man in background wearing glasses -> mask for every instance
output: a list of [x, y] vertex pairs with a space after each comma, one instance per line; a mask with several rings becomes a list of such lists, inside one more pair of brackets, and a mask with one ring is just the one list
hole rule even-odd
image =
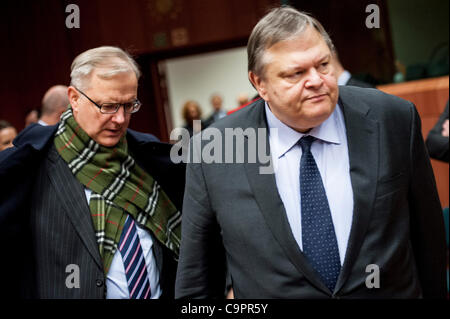
[[161, 143], [152, 135], [140, 133], [127, 129], [132, 115], [140, 110], [141, 104], [136, 97], [140, 72], [136, 62], [124, 51], [115, 47], [99, 47], [82, 53], [73, 60], [71, 71], [71, 82], [68, 88], [69, 107], [62, 115], [58, 125], [47, 127], [33, 125], [21, 134], [10, 151], [0, 154], [0, 237], [7, 248], [3, 256], [10, 261], [0, 267], [4, 274], [10, 274], [3, 285], [6, 295], [39, 298], [98, 298], [145, 299], [166, 297], [173, 298], [174, 281], [180, 237], [180, 205], [183, 193], [177, 185], [184, 185], [184, 166], [170, 163], [170, 145]]

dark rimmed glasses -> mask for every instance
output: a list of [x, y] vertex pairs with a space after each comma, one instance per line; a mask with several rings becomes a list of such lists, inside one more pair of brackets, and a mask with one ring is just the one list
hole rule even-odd
[[90, 98], [83, 92], [77, 88], [74, 88], [85, 97], [97, 107], [99, 108], [101, 113], [104, 114], [115, 114], [122, 105], [124, 108], [125, 113], [132, 114], [138, 112], [142, 104], [139, 100], [135, 99], [135, 100], [131, 102], [121, 103], [104, 103], [100, 105], [98, 104]]

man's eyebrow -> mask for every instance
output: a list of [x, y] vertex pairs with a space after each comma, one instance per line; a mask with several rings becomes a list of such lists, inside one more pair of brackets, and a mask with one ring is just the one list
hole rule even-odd
[[281, 69], [278, 73], [278, 75], [285, 75], [291, 73], [295, 71], [295, 72], [304, 70], [304, 67], [299, 65], [291, 65], [289, 66], [288, 66], [282, 70]]
[[[305, 67], [301, 65], [298, 65], [292, 64], [283, 69], [278, 72], [278, 76], [285, 76], [293, 72], [301, 71], [305, 70]], [[323, 61], [331, 59], [331, 55], [330, 53], [326, 53], [316, 60], [315, 61], [314, 63], [322, 63]]]
[[331, 54], [328, 53], [322, 56], [322, 57], [317, 60], [320, 62], [322, 62], [323, 61], [331, 58]]
[[138, 98], [133, 98], [133, 99], [122, 102], [110, 102], [112, 101], [106, 102], [108, 101], [101, 103], [104, 104], [121, 104], [132, 103], [136, 101], [137, 99]]
[[117, 101], [113, 102], [112, 100], [106, 100], [106, 99], [100, 103], [97, 104], [117, 104], [130, 103], [134, 102], [138, 99], [137, 96], [135, 96], [123, 102], [119, 102]]

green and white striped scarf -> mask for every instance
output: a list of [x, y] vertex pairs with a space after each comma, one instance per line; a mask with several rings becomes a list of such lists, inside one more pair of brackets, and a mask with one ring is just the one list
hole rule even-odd
[[107, 274], [118, 245], [127, 214], [131, 215], [137, 223], [152, 232], [158, 240], [174, 252], [178, 257], [181, 229], [181, 215], [157, 182], [150, 175], [140, 168], [129, 153], [126, 137], [122, 137], [119, 143], [114, 147], [109, 148], [100, 145], [90, 138], [74, 119], [71, 106], [61, 117], [61, 121], [55, 136], [54, 143], [58, 152], [68, 165], [74, 175], [84, 186], [92, 191], [89, 206], [94, 226], [97, 241], [103, 262], [105, 274]]

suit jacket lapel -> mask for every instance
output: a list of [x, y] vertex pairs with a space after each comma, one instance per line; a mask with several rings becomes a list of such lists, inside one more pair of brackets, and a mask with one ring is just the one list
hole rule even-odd
[[[263, 216], [269, 228], [288, 258], [297, 269], [301, 273], [317, 288], [330, 295], [329, 290], [322, 282], [301, 251], [292, 233], [286, 214], [284, 206], [278, 192], [274, 174], [260, 174], [260, 167], [267, 165], [258, 162], [254, 163], [249, 163], [246, 161], [244, 165], [248, 180], [256, 200], [258, 203]], [[264, 109], [264, 101], [252, 107], [256, 108], [252, 111], [253, 117], [249, 122], [255, 125], [252, 129], [263, 128], [267, 128]], [[266, 154], [270, 153], [268, 135], [266, 135]]]
[[72, 224], [89, 253], [96, 262], [100, 269], [103, 269], [103, 265], [99, 251], [98, 245], [96, 241], [94, 228], [83, 186], [77, 181], [64, 161], [58, 154], [53, 145], [51, 145], [47, 163], [48, 167], [49, 177], [57, 195], [64, 208], [65, 212], [68, 216]]
[[348, 147], [350, 166], [350, 174], [353, 192], [354, 204], [352, 225], [343, 266], [335, 288], [335, 294], [340, 290], [350, 274], [353, 265], [359, 253], [369, 222], [372, 213], [376, 190], [376, 182], [378, 174], [379, 148], [379, 129], [378, 122], [372, 120], [367, 116], [370, 110], [368, 106], [352, 101], [351, 96], [347, 96], [345, 88], [340, 87], [340, 99], [339, 103], [343, 110], [347, 134]]

